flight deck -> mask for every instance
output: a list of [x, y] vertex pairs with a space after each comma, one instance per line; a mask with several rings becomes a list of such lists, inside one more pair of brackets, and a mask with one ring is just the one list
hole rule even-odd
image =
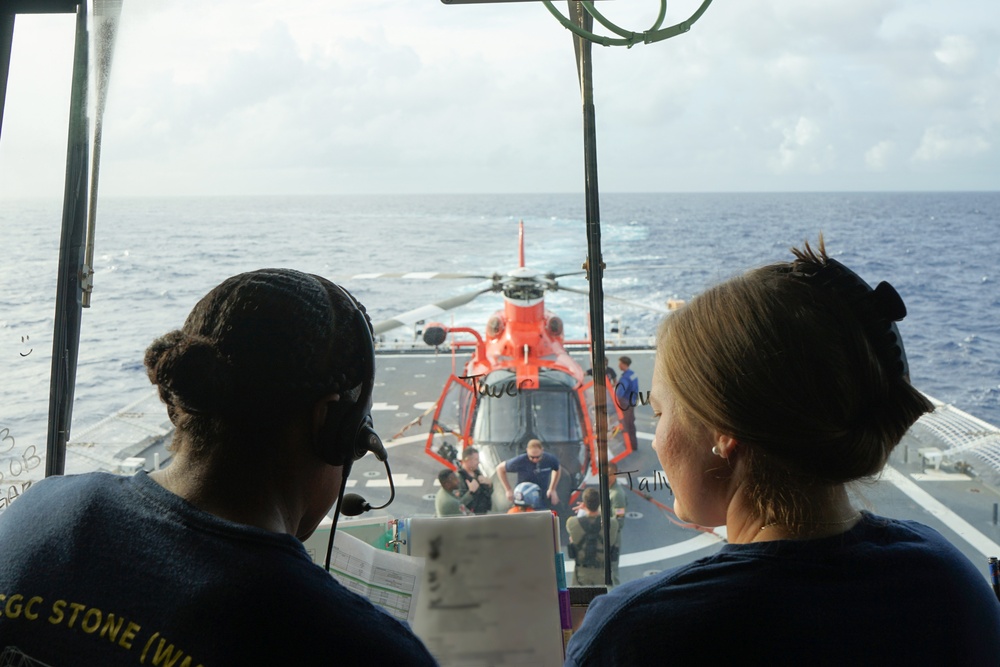
[[[975, 442], [1000, 442], [1000, 430], [945, 405], [913, 427], [893, 454], [879, 481], [854, 485], [852, 492], [856, 506], [884, 516], [921, 521], [941, 532], [977, 565], [988, 579], [987, 556], [1000, 556], [1000, 483], [997, 470], [981, 457], [972, 456]], [[390, 517], [432, 516], [441, 463], [424, 451], [436, 401], [450, 374], [461, 375], [465, 356], [427, 347], [404, 351], [378, 353], [372, 417], [388, 450], [397, 498], [383, 513]], [[622, 535], [621, 581], [639, 578], [713, 553], [724, 543], [725, 531], [687, 525], [672, 515], [673, 498], [667, 478], [650, 446], [655, 428], [652, 409], [645, 403], [652, 377], [654, 349], [609, 349], [607, 353], [612, 368], [620, 355], [629, 355], [640, 385], [640, 399], [635, 407], [638, 448], [619, 462], [619, 483], [627, 490], [628, 506]], [[170, 425], [163, 406], [153, 392], [76, 437], [67, 449], [67, 473], [98, 469], [125, 473], [169, 464]], [[371, 455], [355, 463], [348, 482], [349, 491], [363, 495], [373, 506], [382, 504], [390, 497], [385, 468]], [[584, 369], [591, 366], [585, 352], [572, 352]], [[961, 446], [963, 455], [948, 455], [948, 450]]]

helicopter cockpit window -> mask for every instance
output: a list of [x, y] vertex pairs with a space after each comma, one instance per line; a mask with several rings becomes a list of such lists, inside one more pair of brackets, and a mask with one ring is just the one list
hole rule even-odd
[[527, 397], [524, 393], [516, 397], [484, 398], [478, 403], [478, 412], [475, 423], [474, 442], [512, 442], [524, 433], [522, 421], [524, 412], [521, 407], [522, 403], [527, 403]]
[[550, 391], [540, 390], [532, 393], [531, 407], [535, 428], [539, 438], [546, 442], [568, 442], [582, 440], [579, 411], [576, 394], [571, 391]]
[[572, 380], [563, 374], [554, 372], [541, 376], [541, 388], [506, 391], [517, 386], [515, 376], [508, 372], [496, 372], [487, 377], [480, 386], [480, 398], [475, 419], [474, 442], [510, 443], [532, 437], [550, 443], [581, 442], [583, 438], [579, 400], [572, 386]]

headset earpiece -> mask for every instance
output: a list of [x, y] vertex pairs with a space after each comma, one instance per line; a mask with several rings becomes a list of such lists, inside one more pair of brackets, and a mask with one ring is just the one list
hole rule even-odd
[[353, 406], [345, 396], [340, 400], [327, 402], [325, 420], [316, 436], [315, 446], [320, 458], [332, 465], [342, 465], [347, 461], [341, 453], [342, 449], [340, 445], [344, 427], [346, 427], [349, 409]]
[[[371, 509], [381, 509], [390, 505], [395, 496], [395, 490], [385, 448], [373, 427], [371, 412], [375, 370], [375, 362], [373, 332], [357, 301], [344, 288], [334, 285], [354, 305], [357, 324], [361, 337], [362, 366], [368, 370], [362, 381], [360, 393], [354, 402], [345, 402], [345, 396], [327, 406], [327, 419], [320, 431], [319, 454], [322, 459], [331, 465], [344, 467], [343, 478], [340, 487], [337, 507], [331, 527], [324, 569], [329, 571], [337, 525], [340, 514], [355, 516]], [[359, 495], [344, 493], [351, 465], [371, 450], [385, 467], [390, 489], [390, 498], [386, 503], [374, 508]]]
[[371, 450], [381, 460], [385, 460], [386, 453], [379, 436], [375, 433], [371, 416], [372, 398], [375, 370], [374, 342], [366, 318], [353, 297], [341, 287], [334, 285], [354, 307], [354, 317], [361, 341], [362, 366], [367, 369], [356, 401], [349, 403], [343, 394], [340, 401], [331, 403], [328, 407], [327, 418], [318, 436], [319, 456], [330, 465], [341, 466], [360, 459]]

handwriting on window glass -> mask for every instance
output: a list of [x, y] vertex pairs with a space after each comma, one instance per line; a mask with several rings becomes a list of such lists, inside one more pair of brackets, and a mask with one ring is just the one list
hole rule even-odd
[[[656, 491], [662, 489], [672, 492], [672, 489], [666, 476], [663, 471], [657, 470], [653, 472], [653, 477], [644, 476], [638, 477], [638, 489], [641, 491]], [[634, 470], [620, 470], [617, 474], [626, 476], [629, 490], [634, 489], [632, 473], [639, 473], [638, 469]]]
[[32, 471], [41, 465], [42, 460], [34, 444], [19, 449], [13, 436], [8, 428], [2, 427], [0, 431], [0, 510], [4, 509], [32, 484], [31, 480], [21, 479], [22, 475]]

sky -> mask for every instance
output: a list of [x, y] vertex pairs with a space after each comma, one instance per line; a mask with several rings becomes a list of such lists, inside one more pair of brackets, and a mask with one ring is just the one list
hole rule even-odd
[[[102, 196], [584, 192], [583, 115], [571, 35], [540, 2], [446, 5], [437, 0], [125, 0], [105, 119], [100, 183]], [[988, 0], [715, 0], [690, 32], [658, 43], [593, 48], [598, 180], [600, 192], [1000, 190], [1000, 1]], [[0, 148], [0, 198], [35, 196], [62, 198], [74, 23], [73, 17], [17, 16]], [[616, 0], [597, 4], [604, 16], [623, 28], [641, 33], [651, 26], [661, 5], [655, 0]], [[687, 19], [700, 4], [694, 0], [674, 0], [667, 6], [666, 26]]]

